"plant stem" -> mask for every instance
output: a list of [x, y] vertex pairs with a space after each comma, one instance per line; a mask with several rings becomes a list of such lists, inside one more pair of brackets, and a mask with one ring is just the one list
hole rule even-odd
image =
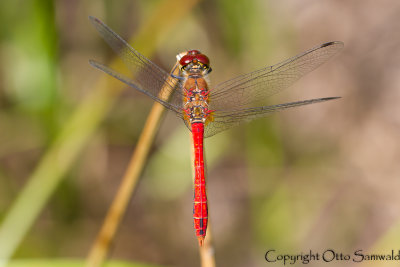
[[199, 252], [201, 260], [201, 267], [215, 267], [215, 257], [214, 248], [212, 242], [212, 236], [210, 226], [210, 221], [209, 219], [208, 224], [207, 235], [204, 242], [203, 246], [199, 246]]
[[[95, 267], [100, 266], [107, 256], [110, 244], [113, 239], [133, 193], [136, 187], [140, 175], [143, 169], [156, 133], [160, 123], [162, 115], [165, 109], [161, 104], [155, 103], [151, 110], [129, 164], [123, 177], [122, 181], [115, 198], [107, 214], [102, 227], [88, 256], [86, 266], [89, 267]], [[165, 92], [172, 92], [167, 84], [161, 89], [159, 97], [166, 101], [170, 96]], [[177, 67], [178, 61], [172, 70], [174, 75], [179, 75], [179, 68]], [[171, 79], [170, 84], [176, 83], [176, 79]]]

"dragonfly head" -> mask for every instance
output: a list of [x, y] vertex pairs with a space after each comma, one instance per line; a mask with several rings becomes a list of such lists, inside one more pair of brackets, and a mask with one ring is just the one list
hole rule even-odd
[[210, 62], [208, 57], [197, 50], [190, 50], [181, 58], [179, 62], [181, 66], [181, 71], [188, 74], [188, 75], [195, 74], [199, 74], [206, 75], [211, 72], [211, 67], [209, 66]]

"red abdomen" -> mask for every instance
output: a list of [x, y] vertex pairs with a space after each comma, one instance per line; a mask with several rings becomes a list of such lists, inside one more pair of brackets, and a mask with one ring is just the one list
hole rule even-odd
[[192, 130], [194, 149], [194, 170], [195, 174], [194, 181], [194, 203], [193, 208], [194, 226], [196, 231], [196, 235], [201, 246], [203, 244], [208, 222], [208, 211], [206, 191], [205, 177], [204, 164], [203, 141], [204, 137], [204, 124], [199, 122], [200, 123], [192, 123]]

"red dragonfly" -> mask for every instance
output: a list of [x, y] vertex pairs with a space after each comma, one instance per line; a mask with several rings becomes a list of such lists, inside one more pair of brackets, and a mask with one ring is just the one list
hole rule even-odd
[[[338, 41], [324, 43], [287, 60], [234, 78], [219, 84], [212, 88], [208, 87], [208, 75], [211, 71], [209, 58], [197, 50], [191, 50], [178, 55], [180, 76], [170, 75], [134, 49], [117, 34], [97, 18], [89, 17], [92, 23], [103, 38], [120, 57], [131, 71], [134, 72], [134, 78], [127, 77], [98, 62], [90, 60], [90, 64], [148, 96], [173, 112], [184, 121], [186, 125], [192, 133], [194, 148], [194, 203], [193, 210], [194, 226], [200, 246], [204, 243], [208, 221], [208, 211], [206, 191], [203, 150], [203, 139], [240, 124], [284, 109], [332, 100], [340, 97], [328, 97], [267, 106], [263, 105], [266, 98], [286, 88], [304, 75], [321, 65], [343, 48], [343, 43]], [[168, 100], [164, 100], [160, 97], [161, 89], [166, 90], [170, 96]]]

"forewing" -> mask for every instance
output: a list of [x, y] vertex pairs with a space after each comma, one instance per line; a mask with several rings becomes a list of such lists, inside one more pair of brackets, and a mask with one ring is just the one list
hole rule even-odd
[[230, 80], [224, 82], [211, 89], [210, 94], [210, 109], [215, 110], [235, 110], [252, 106], [265, 104], [266, 98], [288, 87], [303, 76], [316, 68], [325, 62], [343, 48], [343, 42], [329, 42], [313, 48], [294, 57], [272, 66], [267, 67], [247, 74], [242, 75]]
[[143, 93], [147, 95], [155, 101], [159, 102], [161, 104], [167, 108], [175, 112], [178, 117], [182, 117], [182, 108], [174, 105], [168, 102], [162, 100], [158, 97], [156, 97], [148, 92], [148, 91], [144, 90], [139, 86], [137, 85], [135, 81], [130, 78], [125, 76], [110, 68], [109, 68], [103, 64], [90, 59], [89, 63], [94, 67], [99, 69], [108, 74], [121, 81], [130, 86]]
[[174, 84], [179, 83], [178, 79], [172, 77], [166, 72], [134, 49], [116, 33], [98, 19], [93, 17], [89, 17], [90, 20], [102, 37], [119, 56], [127, 66], [133, 73], [133, 78], [131, 79], [127, 78], [113, 70], [110, 69], [99, 63], [92, 61], [92, 65], [124, 82], [136, 89], [148, 95], [156, 101], [159, 96], [161, 89], [164, 85], [163, 94], [170, 95], [168, 102], [173, 106], [177, 107], [181, 107], [183, 102], [183, 96], [181, 92], [175, 89]]

